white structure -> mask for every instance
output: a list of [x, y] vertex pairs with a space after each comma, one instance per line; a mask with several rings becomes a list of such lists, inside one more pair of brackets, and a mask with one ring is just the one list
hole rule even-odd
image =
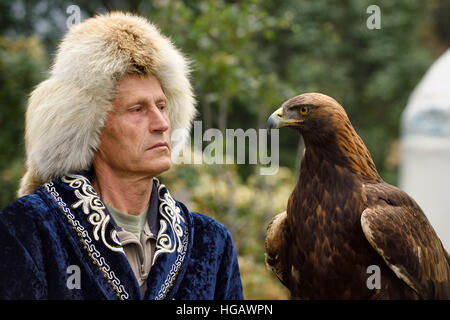
[[450, 108], [450, 48], [432, 65], [411, 95], [402, 116], [402, 135], [399, 186], [401, 188], [416, 200], [423, 210], [433, 226], [445, 247], [450, 253]]

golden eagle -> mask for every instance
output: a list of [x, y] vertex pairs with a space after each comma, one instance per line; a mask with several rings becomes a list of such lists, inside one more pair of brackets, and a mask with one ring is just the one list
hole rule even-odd
[[[428, 220], [416, 202], [403, 191], [383, 181], [377, 171], [369, 151], [354, 129], [343, 107], [331, 97], [318, 93], [306, 93], [289, 99], [271, 115], [268, 121], [268, 128], [289, 127], [299, 132], [303, 137], [306, 148], [301, 163], [299, 179], [287, 203], [287, 210], [274, 218], [268, 226], [265, 239], [266, 263], [289, 290], [293, 299], [450, 299], [450, 258]], [[378, 271], [379, 283], [373, 287], [368, 280], [374, 271]]]

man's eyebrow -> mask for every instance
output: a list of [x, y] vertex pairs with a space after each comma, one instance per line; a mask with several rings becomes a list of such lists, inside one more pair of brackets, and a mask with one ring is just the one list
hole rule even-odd
[[[136, 100], [131, 100], [127, 105], [127, 106], [131, 106], [137, 104], [148, 105], [150, 104], [150, 100], [147, 98], [139, 98]], [[157, 97], [155, 100], [155, 104], [157, 104], [162, 102], [166, 103], [167, 101], [166, 97], [160, 96], [162, 97]]]
[[162, 102], [166, 103], [167, 101], [166, 97], [164, 96], [160, 96], [162, 97], [159, 97], [155, 99], [155, 103], [159, 103]]
[[131, 99], [124, 105], [128, 108], [138, 104], [141, 105], [147, 105], [149, 104], [149, 100], [146, 98], [140, 98], [136, 99]]

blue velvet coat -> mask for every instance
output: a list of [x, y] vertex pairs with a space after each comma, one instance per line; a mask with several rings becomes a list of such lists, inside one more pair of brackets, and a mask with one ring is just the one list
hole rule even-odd
[[[173, 199], [164, 185], [157, 183], [159, 205], [158, 216], [159, 226], [153, 263], [148, 277], [146, 293], [142, 295], [137, 281], [117, 237], [116, 226], [103, 203], [95, 192], [86, 175], [78, 174], [55, 179], [42, 186], [33, 194], [17, 199], [0, 213], [0, 299], [211, 299], [222, 300], [243, 299], [242, 287], [237, 257], [230, 234], [224, 226], [207, 216], [191, 212], [181, 203]], [[78, 277], [77, 285], [73, 285], [74, 276]]]

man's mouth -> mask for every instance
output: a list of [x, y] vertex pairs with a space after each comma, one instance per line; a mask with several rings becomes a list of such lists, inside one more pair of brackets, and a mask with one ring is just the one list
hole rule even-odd
[[169, 144], [166, 142], [161, 142], [157, 143], [148, 148], [147, 150], [151, 150], [162, 149], [164, 148], [169, 149]]

